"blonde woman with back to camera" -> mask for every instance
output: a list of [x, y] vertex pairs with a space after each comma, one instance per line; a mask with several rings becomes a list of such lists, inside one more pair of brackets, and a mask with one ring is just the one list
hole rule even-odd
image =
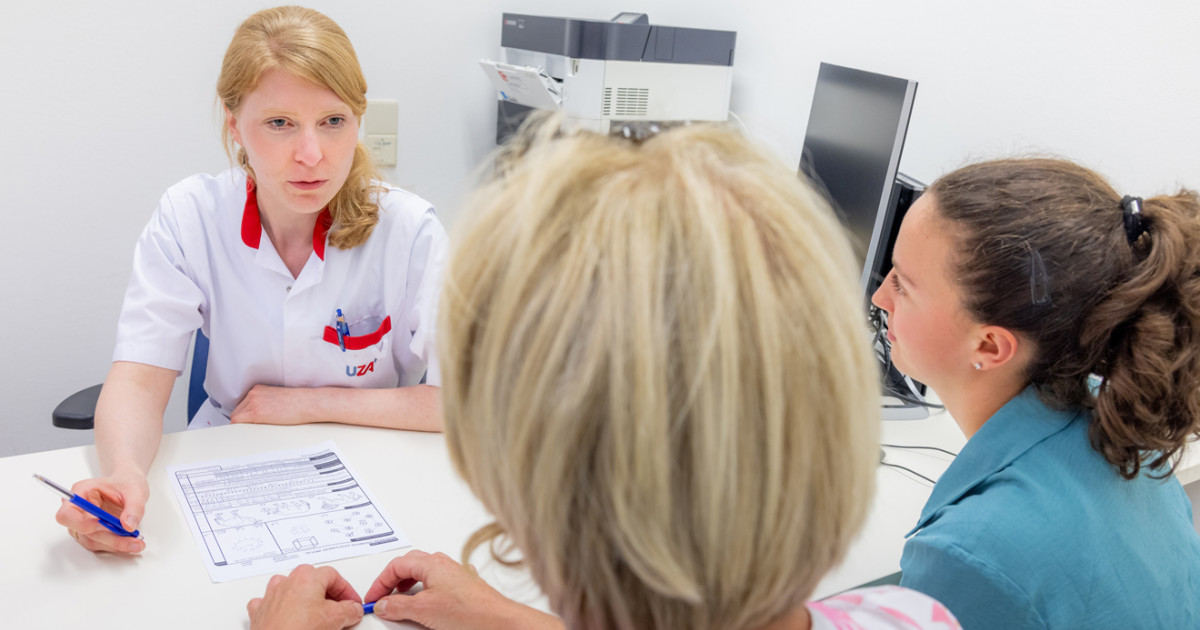
[[[849, 246], [828, 207], [788, 168], [761, 153], [737, 133], [713, 126], [678, 127], [639, 143], [588, 133], [556, 133], [555, 121], [526, 134], [512, 161], [474, 197], [474, 216], [453, 250], [440, 310], [444, 418], [450, 454], [459, 471], [496, 520], [474, 536], [463, 555], [490, 541], [494, 552], [518, 552], [558, 619], [504, 598], [466, 567], [441, 554], [410, 553], [391, 562], [365, 595], [382, 619], [415, 621], [431, 628], [713, 629], [958, 628], [952, 616], [933, 599], [898, 587], [868, 589], [805, 604], [823, 575], [841, 560], [866, 515], [872, 493], [878, 449], [877, 368], [867, 346]], [[272, 580], [265, 596], [248, 604], [254, 628], [333, 627], [357, 621], [354, 596], [337, 573], [306, 568]], [[343, 610], [345, 618], [317, 626], [318, 610]]]

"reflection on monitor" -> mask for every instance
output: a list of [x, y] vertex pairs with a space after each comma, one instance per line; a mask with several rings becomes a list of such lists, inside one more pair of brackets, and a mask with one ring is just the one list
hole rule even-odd
[[803, 147], [800, 169], [828, 197], [849, 231], [862, 265], [861, 286], [868, 297], [877, 286], [890, 254], [889, 240], [895, 215], [893, 191], [917, 85], [916, 82], [826, 63], [821, 63]]

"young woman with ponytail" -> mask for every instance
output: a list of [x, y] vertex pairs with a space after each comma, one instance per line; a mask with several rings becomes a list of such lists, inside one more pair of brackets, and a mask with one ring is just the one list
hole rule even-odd
[[872, 301], [887, 312], [893, 356], [899, 368], [935, 389], [969, 441], [939, 480], [904, 550], [902, 584], [929, 594], [946, 604], [966, 628], [1200, 628], [1200, 544], [1187, 498], [1172, 472], [1185, 446], [1200, 430], [1200, 203], [1194, 191], [1143, 199], [1120, 195], [1097, 174], [1067, 161], [1019, 158], [971, 165], [940, 178], [906, 215], [896, 246], [893, 270]]

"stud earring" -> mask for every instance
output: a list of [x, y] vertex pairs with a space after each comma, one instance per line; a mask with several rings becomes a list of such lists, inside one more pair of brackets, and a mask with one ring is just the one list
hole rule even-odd
[[978, 371], [982, 370], [982, 363], [978, 362], [974, 363], [973, 362], [973, 366], [976, 371]]

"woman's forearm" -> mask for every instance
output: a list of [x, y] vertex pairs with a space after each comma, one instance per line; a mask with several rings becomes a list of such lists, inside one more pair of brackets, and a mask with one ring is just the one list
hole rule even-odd
[[103, 475], [109, 475], [131, 466], [144, 476], [155, 456], [161, 439], [164, 414], [177, 373], [173, 370], [138, 363], [117, 361], [113, 363], [100, 394], [95, 413], [95, 442]]
[[232, 419], [234, 423], [293, 424], [331, 422], [398, 429], [437, 432], [442, 431], [440, 392], [438, 387], [430, 385], [377, 389], [330, 387], [308, 388], [290, 388], [258, 385], [253, 388], [233, 412]]

